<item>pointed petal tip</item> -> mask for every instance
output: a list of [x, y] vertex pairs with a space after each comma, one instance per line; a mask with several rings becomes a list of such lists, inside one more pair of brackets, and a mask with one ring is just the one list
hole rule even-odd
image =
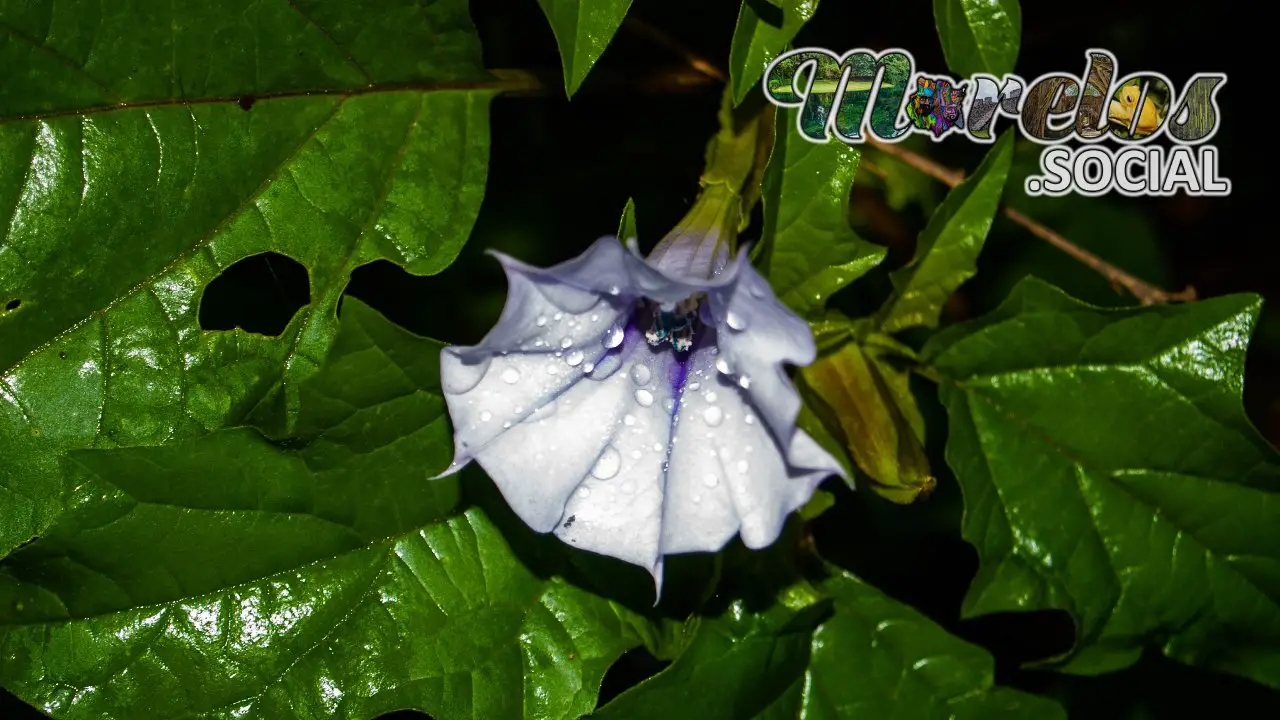
[[460, 455], [455, 455], [455, 457], [448, 467], [436, 475], [429, 478], [429, 480], [438, 480], [457, 473], [470, 463], [472, 458]]
[[663, 579], [664, 561], [660, 555], [650, 571], [654, 581], [655, 591], [655, 599], [653, 605], [655, 608], [659, 605], [663, 583]]

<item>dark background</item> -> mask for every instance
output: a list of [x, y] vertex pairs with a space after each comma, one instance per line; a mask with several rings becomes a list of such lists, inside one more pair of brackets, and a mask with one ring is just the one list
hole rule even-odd
[[[453, 342], [475, 343], [498, 316], [506, 289], [500, 270], [483, 250], [498, 248], [534, 264], [550, 264], [574, 256], [601, 235], [614, 233], [626, 199], [635, 198], [642, 247], [649, 248], [682, 217], [696, 196], [705, 142], [713, 134], [721, 86], [713, 82], [680, 85], [691, 73], [682, 57], [629, 20], [571, 102], [564, 97], [555, 40], [535, 0], [472, 0], [472, 13], [481, 33], [488, 67], [534, 69], [550, 86], [541, 94], [499, 98], [492, 104], [492, 156], [486, 197], [473, 236], [455, 264], [439, 276], [417, 279], [386, 262], [357, 269], [348, 291], [416, 332]], [[1010, 182], [1004, 200], [1124, 269], [1170, 291], [1193, 284], [1202, 298], [1243, 291], [1275, 296], [1274, 230], [1270, 218], [1269, 66], [1253, 77], [1247, 64], [1269, 47], [1264, 23], [1223, 1], [1206, 10], [1147, 0], [1083, 5], [1024, 1], [1022, 46], [1016, 73], [1029, 80], [1051, 70], [1084, 74], [1086, 48], [1105, 47], [1117, 55], [1118, 77], [1138, 69], [1161, 72], [1179, 89], [1194, 72], [1227, 72], [1229, 80], [1219, 93], [1221, 174], [1234, 182], [1230, 198], [1024, 198], [1020, 182]], [[930, 426], [930, 452], [941, 485], [928, 504], [902, 508], [830, 483], [840, 502], [816, 523], [816, 538], [824, 555], [996, 655], [997, 681], [1059, 698], [1073, 718], [1177, 718], [1246, 711], [1261, 717], [1280, 717], [1280, 694], [1238, 678], [1184, 668], [1151, 651], [1132, 669], [1089, 679], [1026, 669], [1023, 663], [1065, 652], [1071, 645], [1071, 621], [1062, 613], [1046, 612], [958, 621], [960, 601], [977, 565], [976, 553], [958, 538], [959, 491], [941, 456], [946, 420], [927, 383], [917, 388]], [[998, 217], [976, 276], [947, 307], [946, 322], [962, 320], [990, 310], [1019, 278], [1034, 273], [1097, 305], [1132, 303], [1084, 267], [1004, 219]], [[929, 0], [878, 3], [825, 0], [795, 42], [834, 50], [906, 48], [923, 71], [946, 73]], [[306, 272], [286, 258], [246, 260], [210, 286], [202, 306], [202, 324], [210, 330], [236, 327], [275, 335], [308, 299]], [[891, 248], [886, 266], [836, 297], [833, 304], [854, 315], [872, 311], [888, 292], [887, 271], [907, 261], [931, 208], [945, 193], [941, 184], [919, 179], [913, 201], [894, 208], [876, 177], [864, 171], [852, 195], [852, 217], [862, 236]], [[737, 12], [737, 2], [705, 3], [695, 12], [676, 0], [637, 0], [630, 14], [724, 69]], [[1280, 310], [1267, 305], [1250, 351], [1244, 394], [1247, 412], [1273, 443], [1280, 441]], [[606, 676], [602, 702], [662, 667], [641, 651], [633, 651]], [[946, 165], [973, 171], [986, 148], [953, 136], [941, 144], [912, 143]], [[0, 718], [41, 717], [8, 694], [0, 696]], [[1039, 150], [1023, 142], [1016, 163], [1033, 167]]]

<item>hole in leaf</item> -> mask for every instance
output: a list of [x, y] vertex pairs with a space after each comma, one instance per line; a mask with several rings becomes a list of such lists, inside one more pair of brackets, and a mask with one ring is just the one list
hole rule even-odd
[[603, 677], [597, 704], [597, 708], [602, 707], [626, 690], [655, 675], [671, 664], [656, 658], [643, 647], [637, 647], [623, 654], [609, 669]]
[[245, 111], [249, 111], [256, 102], [256, 97], [252, 94], [241, 96], [237, 101], [240, 107]]
[[1074, 646], [1075, 628], [1070, 615], [1061, 609], [1037, 611], [993, 614], [961, 621], [957, 628], [958, 635], [987, 649], [996, 658], [996, 676], [1008, 680], [1024, 663], [1056, 656], [1067, 652]]
[[22, 303], [21, 299], [15, 298], [5, 303], [4, 310], [7, 312], [11, 312], [18, 309]]
[[231, 330], [237, 327], [247, 332], [271, 336], [279, 336], [299, 309], [310, 303], [309, 277], [305, 267], [291, 258], [274, 252], [268, 252], [252, 256], [239, 261], [228, 268], [205, 288], [200, 304], [199, 321], [203, 330]]
[[375, 720], [434, 720], [432, 716], [423, 712], [415, 710], [399, 710], [378, 716]]

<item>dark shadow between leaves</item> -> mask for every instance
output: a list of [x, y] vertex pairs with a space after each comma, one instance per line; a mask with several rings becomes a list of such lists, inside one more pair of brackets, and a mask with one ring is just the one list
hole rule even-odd
[[308, 272], [302, 264], [284, 255], [268, 252], [247, 257], [233, 264], [207, 285], [201, 297], [199, 313], [200, 328], [207, 331], [225, 331], [239, 328], [247, 332], [274, 337], [281, 335], [298, 311], [311, 302]]
[[599, 692], [596, 708], [599, 709], [627, 690], [656, 675], [668, 667], [672, 663], [656, 658], [642, 646], [628, 651], [618, 658], [604, 675]]

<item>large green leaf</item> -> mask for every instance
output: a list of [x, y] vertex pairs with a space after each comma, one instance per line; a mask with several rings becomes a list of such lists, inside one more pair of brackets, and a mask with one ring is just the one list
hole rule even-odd
[[948, 67], [964, 79], [981, 72], [998, 77], [1013, 72], [1019, 51], [1021, 28], [1020, 0], [933, 0], [935, 20]]
[[793, 611], [782, 604], [755, 613], [739, 600], [719, 617], [701, 619], [689, 648], [668, 669], [624, 693], [591, 717], [600, 718], [658, 717], [736, 720], [742, 718], [825, 720], [859, 717], [912, 720], [922, 718], [1051, 720], [1066, 717], [1061, 708], [1050, 700], [993, 685], [993, 660], [987, 652], [950, 635], [920, 613], [888, 597], [849, 574], [837, 571], [820, 586], [831, 600]]
[[[268, 397], [274, 414], [287, 420], [297, 402], [292, 382], [314, 370], [336, 331], [335, 307], [353, 267], [384, 257], [418, 274], [436, 273], [451, 263], [471, 229], [483, 193], [488, 158], [488, 83], [464, 0], [381, 0], [374, 9], [338, 0], [205, 3], [189, 0], [146, 2], [129, 9], [71, 0], [58, 4], [9, 4], [0, 9], [0, 61], [8, 71], [0, 95], [0, 196], [7, 198], [0, 252], [0, 303], [21, 302], [0, 319], [0, 556], [45, 528], [58, 514], [57, 457], [68, 448], [150, 445], [235, 422]], [[198, 319], [203, 287], [231, 264], [267, 250], [289, 255], [309, 269], [311, 300], [278, 339], [236, 332], [201, 332]]]
[[631, 4], [631, 0], [537, 0], [552, 27], [561, 54], [566, 91], [569, 96], [573, 95], [606, 48], [623, 21]]
[[950, 192], [935, 212], [918, 239], [915, 256], [909, 264], [891, 275], [896, 290], [880, 311], [879, 318], [883, 331], [891, 333], [915, 326], [937, 327], [944, 304], [955, 290], [976, 273], [976, 263], [998, 208], [1013, 156], [1014, 133], [1008, 131], [988, 153], [974, 174]]
[[0, 572], [0, 683], [57, 718], [147, 717], [252, 718], [369, 718], [400, 708], [418, 708], [438, 718], [574, 717], [593, 708], [600, 680], [615, 658], [637, 641], [630, 612], [564, 581], [556, 564], [531, 556], [539, 539], [522, 537], [519, 557], [479, 507], [457, 511], [458, 481], [429, 479], [451, 459], [451, 434], [439, 385], [439, 343], [411, 336], [351, 298], [345, 299], [340, 337], [326, 366], [302, 386], [302, 446], [285, 450], [248, 428], [230, 429], [163, 447], [76, 451], [67, 461], [73, 506], [42, 538], [6, 559]]
[[780, 109], [775, 131], [775, 142], [763, 180], [764, 222], [763, 236], [768, 277], [778, 297], [801, 315], [813, 316], [823, 309], [828, 297], [879, 264], [886, 254], [886, 249], [868, 242], [855, 235], [848, 221], [849, 196], [859, 161], [859, 151], [841, 142], [818, 144], [803, 140], [796, 131], [796, 109]]
[[729, 66], [730, 82], [734, 104], [740, 104], [760, 81], [766, 68], [788, 45], [802, 26], [811, 19], [818, 6], [817, 0], [743, 0], [731, 44]]
[[1060, 607], [1075, 617], [1078, 646], [1064, 661], [1068, 670], [1090, 674], [1122, 667], [1136, 660], [1144, 646], [1154, 646], [1181, 662], [1241, 674], [1280, 688], [1280, 485], [1280, 458], [1247, 421], [1240, 400], [1246, 347], [1260, 307], [1257, 296], [1230, 296], [1188, 305], [1107, 311], [1082, 304], [1040, 281], [1027, 280], [991, 316], [941, 332], [924, 351], [941, 378], [941, 396], [951, 418], [947, 457], [965, 493], [964, 537], [978, 549], [982, 565], [963, 606], [966, 615]]

